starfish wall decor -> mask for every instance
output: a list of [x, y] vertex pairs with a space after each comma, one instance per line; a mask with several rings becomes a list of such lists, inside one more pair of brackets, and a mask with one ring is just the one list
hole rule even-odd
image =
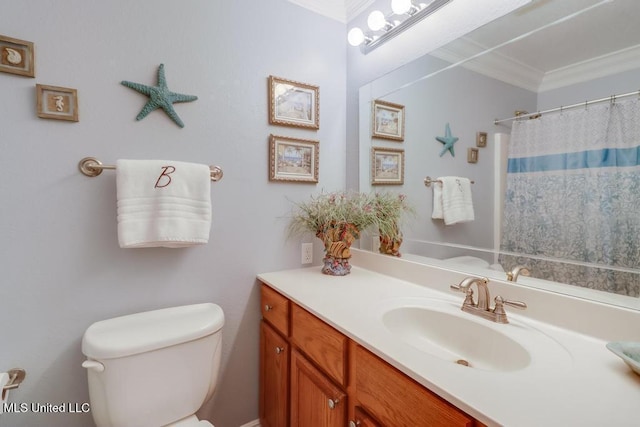
[[459, 137], [454, 137], [452, 136], [449, 123], [447, 123], [445, 131], [445, 137], [436, 136], [436, 140], [445, 145], [439, 155], [442, 157], [448, 149], [451, 154], [455, 158], [454, 148], [454, 144], [458, 141]]
[[149, 96], [149, 100], [137, 116], [135, 120], [142, 120], [151, 112], [161, 107], [166, 113], [179, 127], [183, 128], [184, 124], [173, 108], [173, 103], [186, 102], [190, 102], [196, 100], [198, 96], [175, 93], [170, 91], [167, 86], [164, 69], [164, 64], [160, 64], [158, 69], [157, 86], [149, 86], [128, 81], [122, 81], [121, 84], [137, 91], [145, 95]]

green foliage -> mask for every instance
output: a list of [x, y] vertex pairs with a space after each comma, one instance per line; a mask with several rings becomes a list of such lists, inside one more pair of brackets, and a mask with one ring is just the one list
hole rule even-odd
[[394, 237], [400, 234], [399, 227], [404, 213], [413, 213], [413, 208], [408, 204], [404, 195], [396, 193], [384, 192], [367, 194], [356, 192], [331, 192], [312, 196], [309, 201], [296, 203], [289, 227], [290, 235], [306, 232], [312, 232], [317, 235], [322, 234], [329, 226], [337, 224], [350, 224], [356, 227], [358, 231], [362, 231], [371, 226], [376, 227], [382, 236]]
[[289, 227], [290, 234], [296, 234], [309, 231], [315, 234], [319, 234], [332, 224], [351, 224], [361, 231], [375, 223], [377, 218], [374, 208], [373, 197], [366, 194], [355, 192], [332, 192], [330, 193], [322, 193], [306, 202], [297, 203]]
[[391, 239], [396, 238], [401, 235], [400, 228], [404, 214], [415, 214], [414, 208], [408, 203], [404, 194], [389, 192], [374, 193], [374, 206], [376, 213], [376, 220], [375, 224], [377, 227], [381, 236]]

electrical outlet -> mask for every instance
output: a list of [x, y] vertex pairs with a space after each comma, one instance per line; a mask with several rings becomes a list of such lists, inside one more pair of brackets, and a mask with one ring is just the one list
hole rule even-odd
[[301, 263], [304, 264], [311, 264], [313, 261], [313, 243], [302, 243], [301, 248]]

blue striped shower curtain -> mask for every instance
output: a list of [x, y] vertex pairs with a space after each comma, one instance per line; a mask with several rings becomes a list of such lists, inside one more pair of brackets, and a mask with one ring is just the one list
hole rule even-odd
[[[510, 269], [517, 263], [529, 266], [534, 277], [635, 297], [640, 296], [640, 277], [637, 271], [640, 265], [640, 100], [632, 99], [600, 104], [544, 115], [538, 119], [514, 121], [510, 141], [502, 237], [502, 250], [530, 255], [534, 257], [500, 257], [505, 269]], [[584, 263], [591, 263], [612, 268], [584, 266]], [[567, 262], [556, 262], [548, 259], [559, 259]]]

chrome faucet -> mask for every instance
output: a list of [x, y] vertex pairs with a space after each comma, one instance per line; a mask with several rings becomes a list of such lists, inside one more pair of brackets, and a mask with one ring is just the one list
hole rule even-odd
[[526, 267], [518, 265], [511, 270], [511, 271], [506, 273], [507, 275], [507, 280], [509, 281], [516, 282], [519, 275], [521, 274], [525, 276], [530, 276], [530, 270]]
[[[488, 287], [489, 279], [485, 277], [475, 277], [472, 276], [464, 278], [458, 285], [451, 285], [451, 289], [457, 291], [464, 292], [466, 296], [461, 308], [462, 311], [479, 316], [497, 323], [508, 323], [507, 315], [504, 309], [505, 304], [516, 308], [527, 309], [525, 302], [505, 300], [500, 296], [496, 296], [494, 300], [495, 305], [492, 310], [489, 305], [490, 295]], [[478, 289], [478, 302], [476, 304], [473, 298], [473, 292], [472, 285], [475, 283]]]

